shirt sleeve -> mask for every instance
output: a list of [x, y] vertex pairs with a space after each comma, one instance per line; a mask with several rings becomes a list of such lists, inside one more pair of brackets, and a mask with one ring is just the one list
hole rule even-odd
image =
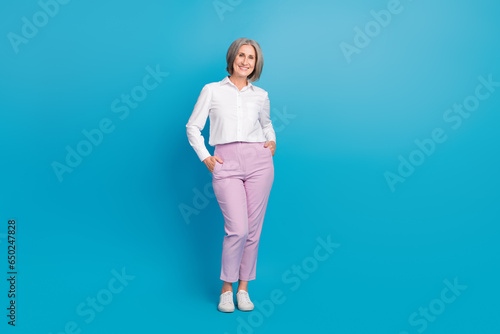
[[267, 142], [268, 141], [275, 141], [276, 143], [276, 137], [275, 133], [270, 117], [270, 102], [267, 91], [266, 93], [265, 100], [261, 111], [259, 120], [261, 124], [264, 136], [265, 136]]
[[204, 138], [201, 133], [206, 123], [211, 105], [211, 93], [209, 85], [205, 85], [202, 90], [195, 105], [194, 109], [186, 125], [186, 130], [188, 139], [190, 144], [193, 148], [201, 161], [205, 160], [207, 157], [211, 156], [205, 145]]

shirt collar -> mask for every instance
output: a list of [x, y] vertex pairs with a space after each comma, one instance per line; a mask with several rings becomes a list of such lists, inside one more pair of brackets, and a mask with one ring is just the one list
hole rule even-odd
[[[231, 82], [228, 74], [220, 83], [221, 85], [228, 84], [229, 84], [235, 87], [239, 90], [234, 83]], [[246, 91], [244, 90], [250, 89], [254, 90], [254, 86], [252, 85], [250, 81], [249, 81], [247, 86], [246, 86], [240, 91]]]

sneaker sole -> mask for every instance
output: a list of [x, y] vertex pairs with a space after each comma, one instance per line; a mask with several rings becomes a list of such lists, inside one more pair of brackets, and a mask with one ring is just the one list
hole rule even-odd
[[225, 313], [230, 313], [234, 312], [234, 308], [231, 310], [225, 310], [218, 307], [218, 311]]
[[238, 305], [238, 309], [241, 311], [248, 312], [248, 311], [252, 311], [254, 308], [253, 307], [249, 309], [244, 308], [240, 308]]

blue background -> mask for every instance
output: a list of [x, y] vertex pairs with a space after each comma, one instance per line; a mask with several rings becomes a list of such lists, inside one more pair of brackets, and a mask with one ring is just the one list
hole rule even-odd
[[[82, 333], [262, 333], [289, 332], [361, 333], [498, 333], [499, 327], [499, 158], [500, 86], [455, 130], [443, 118], [444, 111], [475, 93], [480, 76], [500, 81], [499, 17], [500, 3], [493, 1], [401, 1], [402, 10], [348, 62], [339, 45], [343, 42], [354, 45], [355, 27], [364, 28], [373, 18], [369, 11], [387, 9], [387, 1], [234, 1], [220, 17], [211, 1], [72, 1], [59, 7], [59, 11], [15, 52], [7, 34], [22, 34], [23, 16], [30, 20], [42, 9], [36, 1], [2, 1], [1, 5], [0, 153], [2, 158], [0, 184], [1, 332], [6, 333], [64, 333], [65, 326], [73, 320]], [[254, 84], [269, 91], [272, 119], [278, 131], [274, 181], [259, 248], [257, 279], [248, 285], [253, 302], [263, 303], [274, 289], [282, 291], [286, 300], [266, 316], [259, 312], [223, 314], [216, 310], [221, 287], [220, 260], [224, 232], [222, 215], [210, 187], [211, 175], [189, 145], [184, 128], [204, 84], [224, 79], [226, 50], [239, 37], [255, 38], [263, 48], [265, 63], [261, 80]], [[115, 127], [60, 183], [52, 166], [53, 162], [65, 163], [68, 145], [74, 149], [85, 138], [81, 131], [94, 129], [107, 117]], [[447, 138], [392, 192], [383, 173], [397, 173], [400, 155], [406, 160], [417, 147], [414, 141], [428, 139], [435, 128], [442, 128]], [[7, 326], [7, 219], [17, 219], [17, 328]], [[170, 73], [122, 120], [111, 108], [112, 102], [141, 84], [149, 66]], [[104, 297], [114, 270], [135, 277], [90, 321], [75, 310], [89, 298]], [[340, 245], [329, 258], [313, 267], [295, 291], [283, 278], [294, 265], [310, 264], [319, 238], [328, 239]], [[467, 288], [431, 320], [415, 325], [408, 320], [415, 311], [437, 305], [446, 281], [455, 281]], [[187, 219], [180, 212], [184, 206], [197, 211]], [[208, 122], [203, 134], [208, 141]]]

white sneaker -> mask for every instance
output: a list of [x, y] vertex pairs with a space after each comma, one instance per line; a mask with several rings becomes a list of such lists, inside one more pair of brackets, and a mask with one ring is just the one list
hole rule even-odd
[[227, 291], [220, 295], [220, 301], [218, 306], [218, 310], [222, 312], [233, 312], [235, 308], [233, 300], [233, 292], [231, 291]]
[[236, 295], [237, 299], [237, 305], [239, 310], [244, 311], [250, 311], [254, 309], [254, 305], [250, 300], [248, 292], [244, 290], [239, 290]]

